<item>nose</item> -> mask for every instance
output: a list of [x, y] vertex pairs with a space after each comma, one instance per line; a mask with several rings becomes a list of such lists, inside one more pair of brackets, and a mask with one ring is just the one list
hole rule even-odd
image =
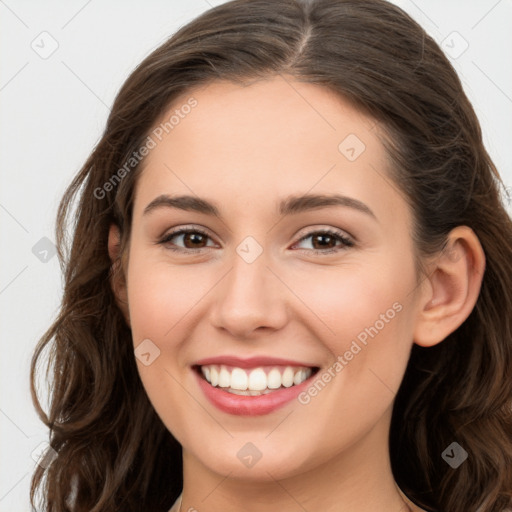
[[211, 321], [216, 328], [228, 331], [232, 336], [238, 339], [249, 339], [261, 335], [261, 331], [267, 331], [271, 332], [282, 328], [287, 322], [287, 303], [289, 299], [286, 288], [273, 271], [268, 266], [269, 262], [264, 251], [255, 261], [247, 262], [234, 250], [231, 268], [215, 288], [216, 292], [211, 312]]

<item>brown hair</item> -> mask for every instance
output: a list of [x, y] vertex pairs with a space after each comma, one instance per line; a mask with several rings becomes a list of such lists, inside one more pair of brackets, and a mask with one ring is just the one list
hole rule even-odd
[[[419, 256], [431, 255], [443, 249], [449, 230], [462, 224], [471, 227], [477, 235], [486, 255], [486, 268], [478, 301], [467, 320], [441, 343], [429, 349], [414, 345], [404, 379], [395, 400], [390, 433], [391, 466], [397, 483], [411, 499], [426, 510], [495, 512], [503, 510], [512, 502], [512, 222], [502, 203], [502, 180], [483, 145], [480, 124], [453, 68], [433, 39], [402, 10], [382, 0], [325, 0], [311, 1], [235, 0], [211, 9], [182, 28], [141, 63], [123, 85], [115, 101], [102, 138], [65, 193], [57, 215], [57, 245], [65, 282], [60, 314], [35, 349], [31, 370], [31, 393], [40, 418], [50, 428], [50, 443], [58, 455], [46, 469], [38, 465], [32, 479], [31, 502], [41, 490], [46, 511], [167, 511], [182, 489], [181, 447], [164, 426], [148, 400], [137, 371], [130, 331], [112, 293], [111, 280], [123, 277], [114, 271], [106, 248], [110, 223], [120, 226], [122, 255], [129, 239], [134, 189], [141, 165], [137, 165], [113, 187], [103, 187], [143, 143], [152, 127], [175, 99], [195, 87], [219, 79], [241, 83], [283, 74], [333, 90], [383, 126], [393, 180], [407, 199], [414, 215], [414, 240]], [[48, 415], [42, 409], [35, 391], [36, 369], [45, 348], [50, 350], [47, 372], [52, 369], [53, 381]], [[441, 454], [455, 440], [470, 454], [468, 460], [455, 470], [443, 461]], [[71, 247], [67, 247], [66, 229], [70, 218], [74, 219]]]

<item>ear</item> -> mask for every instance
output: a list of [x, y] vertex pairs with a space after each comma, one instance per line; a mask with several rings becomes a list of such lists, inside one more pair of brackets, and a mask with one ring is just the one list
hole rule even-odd
[[426, 347], [435, 345], [442, 341], [465, 321], [472, 311], [477, 301], [479, 294], [485, 269], [485, 255], [478, 238], [471, 228], [464, 226], [458, 226], [449, 233], [446, 248], [433, 261], [429, 266], [429, 272], [422, 285], [418, 314], [414, 335], [414, 342], [418, 345]]
[[112, 263], [112, 271], [110, 279], [110, 284], [116, 299], [116, 303], [121, 310], [127, 324], [131, 327], [128, 304], [125, 270], [122, 258], [119, 257], [120, 253], [120, 231], [117, 225], [111, 224], [109, 229], [108, 242], [108, 251], [110, 259]]

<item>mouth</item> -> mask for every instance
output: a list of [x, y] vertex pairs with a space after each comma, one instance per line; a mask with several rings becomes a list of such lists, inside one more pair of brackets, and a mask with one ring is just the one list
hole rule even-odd
[[303, 390], [310, 384], [320, 367], [297, 362], [277, 359], [261, 358], [242, 359], [231, 357], [220, 357], [196, 362], [191, 367], [196, 376], [199, 386], [209, 401], [220, 410], [230, 414], [251, 416], [267, 414], [279, 408], [292, 401]]
[[194, 365], [193, 368], [199, 376], [212, 386], [229, 393], [241, 396], [260, 396], [302, 384], [318, 371], [319, 367], [270, 365], [251, 368], [244, 368], [228, 365], [208, 364], [210, 365]]

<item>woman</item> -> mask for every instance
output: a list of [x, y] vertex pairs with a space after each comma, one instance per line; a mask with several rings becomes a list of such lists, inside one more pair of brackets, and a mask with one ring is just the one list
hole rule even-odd
[[[66, 278], [61, 314], [37, 346], [32, 365], [32, 394], [41, 419], [49, 426], [56, 457], [46, 471], [39, 466], [33, 477], [31, 499], [41, 487], [46, 511], [113, 511], [278, 511], [305, 510], [489, 512], [506, 510], [512, 499], [511, 378], [512, 316], [512, 224], [499, 195], [503, 184], [482, 142], [479, 123], [453, 68], [435, 42], [402, 10], [382, 0], [295, 1], [235, 0], [208, 11], [184, 27], [140, 64], [123, 86], [114, 103], [104, 135], [63, 198], [58, 215], [57, 237]], [[39, 406], [34, 383], [38, 360], [47, 344], [52, 347], [53, 391], [48, 415]], [[70, 253], [64, 251], [66, 223], [78, 195]]]

